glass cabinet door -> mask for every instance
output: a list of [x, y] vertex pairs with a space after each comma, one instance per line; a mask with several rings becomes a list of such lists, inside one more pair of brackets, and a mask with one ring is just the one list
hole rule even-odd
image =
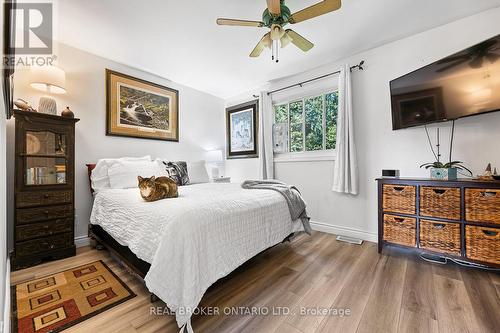
[[26, 145], [25, 150], [25, 185], [47, 185], [66, 184], [67, 180], [66, 174], [67, 164], [67, 148], [66, 143], [67, 139], [66, 134], [56, 133], [49, 131], [26, 131], [25, 138]]

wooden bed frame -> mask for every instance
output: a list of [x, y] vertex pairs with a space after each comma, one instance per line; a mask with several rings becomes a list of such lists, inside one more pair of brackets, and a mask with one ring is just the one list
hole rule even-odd
[[[143, 280], [151, 266], [148, 262], [140, 259], [126, 246], [121, 245], [100, 226], [89, 223], [89, 237], [96, 242], [96, 249], [99, 250], [105, 248], [121, 260], [124, 265], [132, 272], [139, 276]], [[90, 190], [93, 195], [94, 190], [92, 188], [90, 177], [93, 169], [95, 168], [96, 164], [86, 164], [88, 172]], [[281, 243], [289, 242], [294, 235], [294, 232], [285, 238]], [[157, 296], [151, 293], [151, 302], [154, 302], [158, 300]], [[257, 256], [261, 253], [279, 244], [277, 244], [257, 254]]]

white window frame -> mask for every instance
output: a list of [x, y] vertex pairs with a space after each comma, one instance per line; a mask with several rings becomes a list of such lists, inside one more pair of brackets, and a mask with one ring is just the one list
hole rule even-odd
[[273, 125], [275, 122], [274, 107], [280, 105], [286, 105], [287, 113], [287, 120], [289, 140], [288, 145], [288, 150], [290, 150], [291, 140], [290, 136], [289, 109], [289, 104], [296, 102], [302, 101], [303, 108], [302, 117], [303, 147], [304, 151], [298, 152], [274, 153], [274, 163], [304, 162], [321, 161], [334, 161], [336, 158], [336, 149], [326, 149], [311, 151], [306, 151], [305, 148], [305, 100], [316, 97], [323, 96], [323, 147], [326, 147], [326, 108], [324, 96], [328, 94], [338, 92], [338, 89], [328, 89], [319, 91], [298, 97], [273, 103]]

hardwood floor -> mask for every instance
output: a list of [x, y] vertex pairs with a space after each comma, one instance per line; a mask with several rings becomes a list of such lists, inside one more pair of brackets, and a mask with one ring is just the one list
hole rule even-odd
[[[384, 248], [384, 255], [379, 255], [375, 244], [366, 242], [361, 246], [337, 242], [333, 235], [316, 232], [312, 237], [300, 236], [289, 243], [281, 244], [257, 256], [209, 289], [201, 303], [201, 307], [206, 310], [216, 307], [221, 315], [195, 316], [192, 321], [195, 332], [269, 332], [286, 333], [335, 332], [500, 332], [500, 274], [463, 268], [453, 265], [442, 266], [422, 261], [414, 255], [392, 248]], [[10, 280], [14, 284], [101, 259], [105, 261], [115, 273], [133, 289], [137, 297], [70, 328], [64, 332], [179, 332], [174, 317], [169, 315], [150, 315], [150, 309], [165, 306], [162, 302], [150, 303], [148, 292], [140, 280], [133, 276], [105, 251], [96, 251], [88, 247], [79, 249], [76, 257], [45, 264], [13, 273]], [[241, 306], [250, 309], [260, 309], [260, 315], [224, 315], [224, 311], [241, 311]], [[329, 314], [320, 314], [319, 310], [329, 309], [346, 310], [343, 316], [331, 310]]]

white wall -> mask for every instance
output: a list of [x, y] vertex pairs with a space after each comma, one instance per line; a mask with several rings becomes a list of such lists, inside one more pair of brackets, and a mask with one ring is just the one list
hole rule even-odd
[[[420, 164], [432, 161], [433, 157], [427, 145], [425, 132], [422, 127], [396, 131], [392, 131], [389, 81], [500, 33], [500, 8], [496, 8], [353, 56], [306, 73], [270, 83], [271, 90], [337, 70], [342, 63], [357, 64], [361, 60], [366, 60], [365, 71], [353, 71], [353, 86], [355, 125], [355, 137], [359, 162], [360, 196], [343, 195], [331, 192], [333, 161], [284, 163], [276, 164], [276, 178], [299, 186], [309, 206], [309, 212], [313, 220], [324, 224], [321, 229], [375, 240], [377, 231], [377, 198], [375, 178], [379, 177], [383, 168], [400, 169], [402, 176], [428, 176], [427, 170], [418, 169]], [[477, 174], [482, 173], [488, 161], [500, 168], [500, 112], [457, 120], [454, 159], [463, 161]], [[227, 174], [236, 178], [250, 178], [258, 176], [253, 171], [259, 160], [228, 162], [226, 166]], [[229, 100], [226, 104], [233, 104], [250, 96], [254, 91]], [[438, 125], [443, 129], [443, 138], [447, 139], [450, 123]]]
[[[7, 236], [7, 224], [6, 201], [6, 124], [3, 93], [3, 78], [0, 83], [0, 162], [0, 331], [3, 327], [4, 308], [5, 292], [6, 281], [9, 281], [7, 266]], [[3, 25], [0, 28], [0, 45], [3, 45], [3, 38], [4, 34]], [[0, 17], [3, 17], [4, 6], [2, 5], [0, 9]]]
[[[6, 202], [7, 202], [6, 193], [6, 122], [3, 97], [3, 93], [0, 93], [2, 97], [0, 99], [1, 106], [0, 107], [0, 330], [2, 325], [4, 310], [4, 299], [6, 290], [5, 289], [6, 281], [9, 281], [7, 266], [7, 221]], [[0, 89], [4, 89], [1, 83], [0, 85]]]
[[[85, 163], [94, 163], [100, 158], [112, 157], [152, 155], [154, 157], [164, 157], [174, 160], [197, 160], [204, 159], [204, 151], [212, 149], [222, 149], [224, 145], [224, 101], [216, 97], [166, 80], [158, 77], [76, 49], [63, 44], [58, 44], [58, 66], [66, 71], [67, 79], [67, 94], [55, 96], [60, 111], [68, 104], [80, 121], [76, 125], [76, 195], [75, 199], [76, 213], [75, 237], [86, 236], [91, 207], [91, 198]], [[106, 136], [106, 106], [105, 83], [105, 68], [107, 68], [179, 90], [179, 114], [180, 138], [178, 143], [164, 141]], [[28, 72], [18, 71], [15, 76], [15, 98], [22, 98], [37, 107], [40, 94], [28, 85]], [[14, 120], [8, 122], [9, 157], [13, 157]], [[13, 162], [8, 167], [9, 179], [13, 179]], [[13, 207], [12, 195], [10, 195], [9, 207]]]
[[[6, 269], [7, 251], [7, 232], [6, 193], [6, 122], [3, 96], [3, 92], [0, 92], [1, 96], [0, 101], [1, 104], [0, 109], [0, 316], [3, 316], [5, 288], [6, 274], [8, 274]], [[3, 79], [0, 85], [0, 91], [3, 91]], [[0, 327], [2, 326], [0, 321]]]

